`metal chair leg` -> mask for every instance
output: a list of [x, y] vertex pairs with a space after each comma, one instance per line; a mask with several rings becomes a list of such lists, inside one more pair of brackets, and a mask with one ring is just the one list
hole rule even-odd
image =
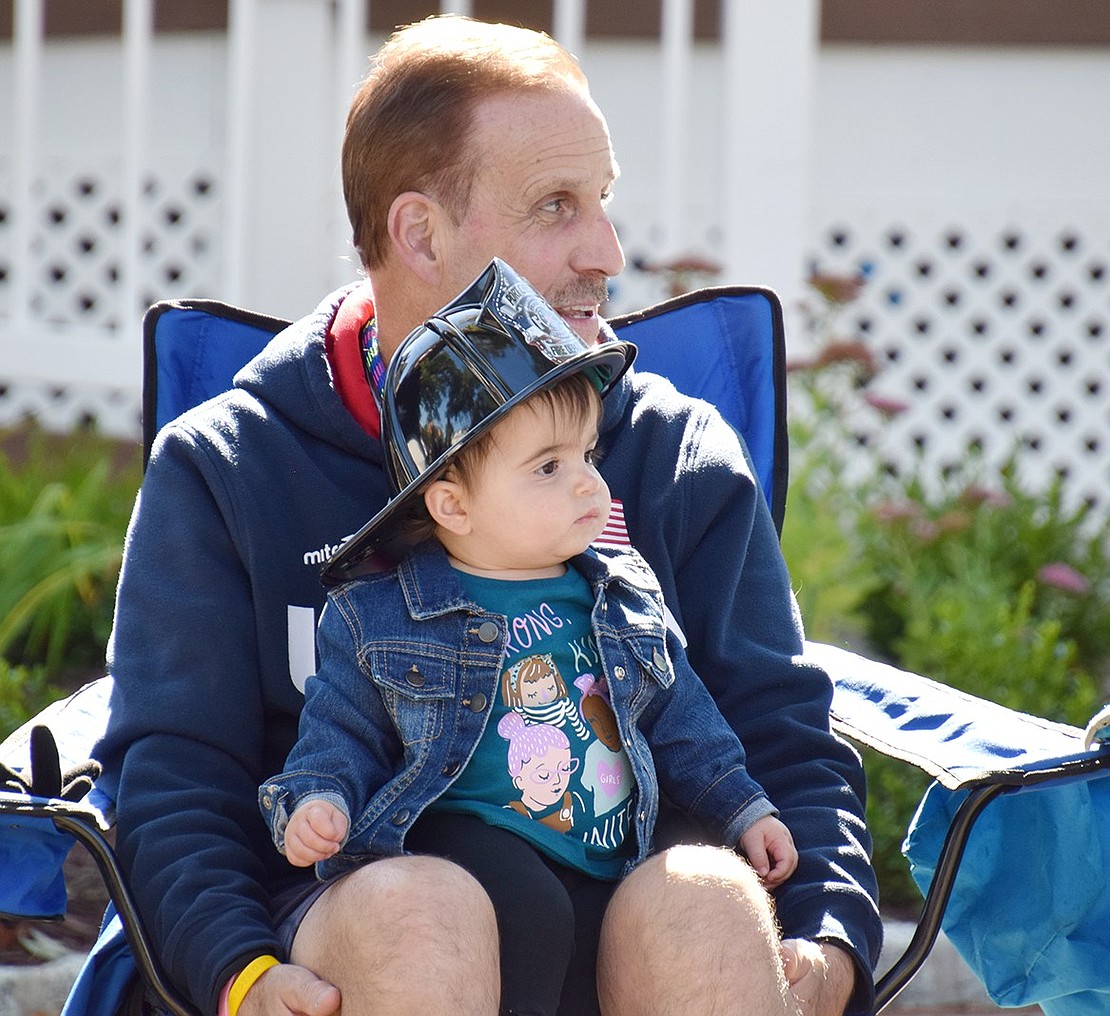
[[979, 786], [972, 789], [955, 814], [946, 836], [915, 932], [905, 952], [877, 982], [875, 1012], [879, 1013], [902, 991], [925, 962], [935, 943], [941, 929], [941, 923], [955, 883], [963, 853], [975, 822], [989, 803], [1012, 786], [998, 783]]

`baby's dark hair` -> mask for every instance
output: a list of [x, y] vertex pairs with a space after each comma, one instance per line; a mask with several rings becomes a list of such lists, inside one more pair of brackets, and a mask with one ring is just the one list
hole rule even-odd
[[[526, 406], [535, 411], [542, 411], [545, 407], [552, 415], [563, 413], [577, 422], [600, 420], [602, 409], [601, 397], [596, 386], [584, 372], [575, 372], [529, 397], [511, 410], [509, 415]], [[508, 415], [462, 448], [443, 469], [429, 482], [446, 477], [468, 486], [495, 446], [497, 429]], [[422, 497], [415, 497], [408, 518], [400, 522], [397, 531], [397, 543], [402, 547], [413, 546], [435, 536], [436, 524], [428, 512]]]

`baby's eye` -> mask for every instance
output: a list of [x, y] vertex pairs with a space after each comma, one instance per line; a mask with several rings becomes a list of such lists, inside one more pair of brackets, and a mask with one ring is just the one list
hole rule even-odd
[[540, 466], [537, 470], [539, 474], [547, 476], [552, 475], [558, 470], [558, 460], [550, 460]]
[[595, 466], [600, 462], [601, 454], [597, 448], [591, 448], [586, 451], [584, 458], [587, 463]]

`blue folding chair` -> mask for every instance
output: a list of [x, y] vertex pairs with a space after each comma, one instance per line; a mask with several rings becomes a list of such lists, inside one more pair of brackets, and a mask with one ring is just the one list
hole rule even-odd
[[[1000, 1005], [1041, 1004], [1048, 1016], [1089, 1016], [1110, 1011], [1110, 892], [1103, 875], [1110, 842], [1107, 834], [1110, 750], [1084, 744], [1084, 732], [1017, 713], [831, 646], [806, 643], [806, 658], [823, 667], [834, 681], [833, 725], [839, 732], [924, 769], [934, 777], [907, 841], [911, 868], [926, 897], [922, 920], [908, 951], [878, 983], [876, 1013], [891, 1001], [923, 964], [942, 926]], [[3, 743], [0, 757], [13, 773], [0, 797], [0, 870], [19, 873], [0, 887], [0, 915], [54, 917], [65, 909], [60, 865], [74, 838], [92, 850], [113, 899], [102, 933], [70, 997], [63, 1016], [113, 1016], [145, 986], [176, 1016], [195, 1014], [161, 972], [104, 832], [111, 823], [111, 804], [96, 792], [77, 802], [61, 796], [104, 726], [110, 678], [104, 678], [49, 709]], [[640, 347], [636, 368], [667, 375], [682, 392], [712, 401], [744, 437], [776, 525], [782, 530], [787, 484], [785, 348], [781, 307], [772, 291], [750, 287], [722, 287], [689, 294], [612, 321], [619, 334]], [[159, 427], [182, 412], [230, 387], [234, 375], [286, 322], [207, 300], [157, 303], [144, 320], [144, 457]], [[1083, 863], [1056, 843], [1065, 839], [1082, 843]], [[1020, 912], [1037, 888], [1037, 913]]]

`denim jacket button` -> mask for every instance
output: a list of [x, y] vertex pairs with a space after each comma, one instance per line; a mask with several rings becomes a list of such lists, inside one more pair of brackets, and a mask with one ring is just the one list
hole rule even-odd
[[406, 682], [411, 686], [415, 688], [422, 687], [425, 683], [425, 678], [419, 670], [414, 664], [405, 676]]
[[487, 698], [483, 693], [479, 692], [470, 699], [464, 702], [473, 713], [480, 713], [485, 710], [487, 703]]
[[462, 767], [460, 763], [456, 761], [448, 764], [443, 770], [443, 775], [449, 778], [456, 776], [460, 772]]
[[666, 664], [666, 659], [663, 653], [657, 648], [653, 650], [653, 657], [652, 657], [654, 665], [661, 670], [665, 668]]
[[478, 637], [482, 642], [491, 643], [497, 640], [499, 636], [499, 630], [498, 626], [495, 622], [487, 620], [480, 625], [477, 631]]
[[624, 667], [619, 665], [614, 668], [614, 676], [619, 680], [623, 680], [625, 676], [626, 672]]
[[402, 809], [393, 815], [392, 821], [395, 826], [403, 826], [408, 822], [411, 816], [411, 813], [409, 809]]

